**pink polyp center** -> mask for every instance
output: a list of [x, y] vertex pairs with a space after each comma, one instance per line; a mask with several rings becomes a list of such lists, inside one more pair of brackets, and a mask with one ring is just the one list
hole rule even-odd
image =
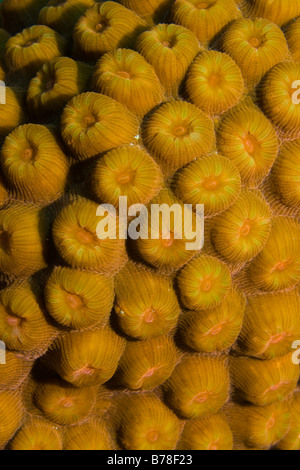
[[268, 421], [266, 425], [266, 428], [269, 430], [274, 427], [274, 426], [276, 422], [275, 418], [273, 415]]
[[208, 334], [213, 335], [211, 336], [215, 336], [217, 335], [221, 332], [223, 328], [223, 324], [218, 324], [220, 325], [215, 325], [214, 327], [209, 330]]
[[281, 342], [285, 337], [286, 336], [285, 333], [280, 333], [282, 334], [278, 334], [272, 337], [270, 341], [270, 344], [277, 344]]
[[21, 152], [20, 156], [21, 158], [24, 162], [28, 162], [32, 160], [34, 153], [32, 148], [29, 147], [27, 148]]
[[92, 376], [94, 373], [95, 371], [96, 370], [90, 367], [85, 366], [74, 372], [75, 379], [76, 377], [87, 376]]
[[129, 169], [125, 169], [121, 171], [120, 171], [117, 176], [116, 179], [117, 183], [121, 185], [123, 185], [128, 184], [133, 182], [135, 174], [135, 172]]
[[208, 393], [206, 392], [202, 392], [200, 393], [195, 397], [193, 401], [195, 401], [195, 402], [200, 404], [206, 402], [208, 398]]
[[146, 323], [151, 323], [155, 321], [156, 315], [156, 311], [154, 309], [150, 308], [146, 310], [143, 315], [143, 318]]
[[94, 237], [92, 233], [87, 230], [83, 228], [79, 228], [77, 232], [77, 238], [80, 243], [85, 244], [92, 244], [94, 240]]
[[129, 73], [125, 71], [120, 71], [116, 73], [118, 74], [117, 75], [122, 78], [125, 79], [130, 79], [131, 77]]
[[75, 309], [75, 310], [80, 308], [84, 305], [83, 304], [81, 297], [79, 295], [75, 294], [68, 293], [66, 296], [66, 302], [70, 308]]
[[280, 272], [285, 270], [289, 265], [289, 261], [283, 261], [285, 262], [280, 262], [274, 267], [274, 271], [278, 271]]
[[74, 406], [74, 400], [70, 397], [65, 397], [60, 400], [60, 405], [65, 408], [70, 408]]
[[207, 292], [209, 292], [212, 288], [212, 280], [210, 278], [206, 278], [208, 279], [203, 280], [201, 284], [201, 287], [202, 291]]
[[244, 137], [243, 142], [243, 144], [245, 149], [248, 154], [252, 155], [258, 150], [259, 146], [259, 144], [255, 136], [254, 136], [249, 133]]
[[20, 324], [21, 320], [17, 316], [13, 316], [9, 315], [6, 317], [6, 321], [9, 326], [14, 327], [18, 326]]
[[166, 248], [168, 248], [172, 246], [175, 240], [174, 235], [173, 233], [169, 233], [167, 236], [166, 234], [163, 236], [167, 237], [168, 235], [168, 238], [161, 238], [161, 245]]

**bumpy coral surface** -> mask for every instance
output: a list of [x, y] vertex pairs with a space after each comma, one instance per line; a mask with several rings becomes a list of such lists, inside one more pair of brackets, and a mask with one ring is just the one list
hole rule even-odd
[[159, 451], [300, 449], [300, 390], [299, 385], [300, 305], [300, 0], [2, 0], [0, 8], [0, 450], [64, 450]]

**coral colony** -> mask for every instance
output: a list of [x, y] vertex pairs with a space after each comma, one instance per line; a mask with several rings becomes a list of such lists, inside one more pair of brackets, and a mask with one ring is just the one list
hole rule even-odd
[[[300, 450], [300, 108], [300, 0], [65, 0], [2, 0], [0, 20], [0, 450], [157, 450]], [[116, 451], [107, 463], [140, 465], [140, 457], [119, 457]]]

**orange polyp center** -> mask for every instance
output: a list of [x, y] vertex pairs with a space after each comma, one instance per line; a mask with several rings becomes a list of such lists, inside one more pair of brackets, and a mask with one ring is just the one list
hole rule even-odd
[[146, 310], [143, 315], [143, 318], [146, 323], [151, 323], [155, 320], [156, 316], [156, 313], [154, 309], [150, 308]]
[[219, 182], [217, 177], [215, 176], [211, 176], [206, 178], [205, 179], [202, 184], [202, 185], [204, 189], [209, 191], [213, 191], [219, 186]]
[[208, 398], [208, 393], [206, 392], [202, 392], [198, 394], [194, 399], [194, 401], [201, 404], [202, 403], [206, 402]]
[[175, 238], [174, 239], [174, 235], [173, 233], [169, 233], [168, 236], [170, 238], [162, 238], [161, 240], [161, 244], [164, 248], [168, 248], [172, 246], [174, 242]]
[[24, 162], [28, 162], [32, 160], [33, 156], [33, 152], [34, 153], [32, 148], [29, 147], [24, 150], [23, 151], [20, 156], [21, 156], [21, 158]]
[[276, 420], [275, 422], [275, 418], [273, 415], [268, 421], [266, 425], [266, 428], [269, 429], [273, 428], [275, 424]]
[[133, 171], [126, 169], [125, 169], [118, 174], [116, 179], [118, 184], [124, 185], [127, 184], [131, 183], [133, 181], [135, 173]]
[[249, 44], [255, 48], [259, 48], [261, 46], [262, 42], [262, 40], [261, 39], [256, 37], [252, 37], [251, 39], [250, 37]]
[[70, 308], [74, 309], [75, 310], [80, 309], [82, 306], [83, 308], [83, 302], [80, 296], [76, 294], [74, 294], [68, 293], [66, 296], [66, 302]]
[[90, 367], [85, 366], [81, 368], [74, 372], [74, 376], [77, 377], [79, 377], [83, 375], [90, 376], [92, 376], [94, 373], [95, 371], [96, 370]]
[[213, 336], [216, 336], [217, 335], [221, 332], [223, 328], [223, 324], [218, 324], [220, 325], [216, 325], [208, 331], [208, 335], [209, 334]]
[[94, 241], [94, 237], [92, 233], [87, 230], [83, 228], [79, 228], [77, 232], [77, 238], [80, 243], [87, 244], [92, 244]]
[[147, 434], [147, 440], [150, 442], [155, 442], [157, 441], [159, 436], [158, 433], [159, 432], [153, 431], [149, 431]]
[[280, 333], [282, 334], [278, 334], [272, 337], [271, 336], [270, 344], [277, 344], [281, 342], [285, 337], [286, 336], [285, 333]]
[[95, 27], [96, 32], [99, 32], [104, 31], [102, 30], [106, 27], [101, 23], [98, 23]]
[[118, 74], [117, 75], [122, 78], [126, 79], [130, 79], [131, 78], [129, 73], [125, 71], [120, 71], [116, 73]]
[[208, 80], [208, 84], [213, 87], [219, 86], [222, 80], [222, 78], [219, 73], [215, 73], [210, 76]]
[[189, 134], [189, 131], [187, 127], [183, 125], [178, 125], [180, 126], [175, 126], [173, 129], [173, 135], [176, 137], [183, 137]]
[[211, 290], [212, 286], [212, 280], [210, 278], [206, 278], [208, 279], [203, 280], [201, 284], [201, 288], [203, 290], [201, 291], [208, 292]]
[[163, 41], [162, 44], [166, 47], [170, 48], [171, 45], [169, 41]]
[[91, 116], [86, 116], [84, 119], [84, 123], [87, 128], [89, 128], [93, 126], [96, 122], [96, 118], [95, 120], [94, 116], [90, 115]]
[[6, 318], [6, 321], [9, 326], [14, 327], [18, 326], [19, 325], [21, 321], [19, 317], [10, 315], [9, 314]]
[[239, 236], [242, 237], [247, 237], [250, 233], [252, 229], [252, 222], [250, 220], [246, 220], [242, 226], [240, 227], [239, 232]]
[[255, 136], [252, 136], [252, 135], [248, 133], [244, 138], [243, 140], [243, 144], [245, 149], [247, 153], [251, 155], [255, 153], [259, 148], [259, 144]]
[[208, 2], [200, 2], [195, 5], [197, 7], [195, 8], [202, 9], [207, 9], [209, 6], [210, 5], [206, 3]]
[[280, 271], [280, 272], [285, 270], [288, 266], [289, 265], [289, 261], [284, 261], [286, 262], [280, 262], [274, 267], [274, 271]]
[[148, 378], [153, 376], [157, 369], [154, 367], [150, 369], [143, 375], [143, 378]]
[[60, 405], [64, 407], [65, 408], [71, 408], [74, 404], [74, 400], [70, 397], [65, 397], [60, 400]]
[[211, 443], [208, 448], [208, 450], [215, 451], [219, 450], [218, 449], [218, 447], [217, 443]]

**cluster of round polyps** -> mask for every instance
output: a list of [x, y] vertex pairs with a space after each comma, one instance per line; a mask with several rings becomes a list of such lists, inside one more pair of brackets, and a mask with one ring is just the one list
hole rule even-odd
[[84, 15], [80, 17], [73, 31], [73, 37], [74, 51], [76, 55], [85, 59], [93, 61], [97, 60], [102, 54], [120, 47], [133, 47], [137, 34], [148, 28], [146, 24], [137, 14], [121, 5], [111, 1], [97, 3], [87, 10]]
[[182, 25], [194, 32], [201, 43], [206, 44], [212, 40], [224, 27], [234, 19], [240, 16], [240, 13], [236, 5], [235, 0], [206, 0], [202, 2], [198, 0], [176, 0], [173, 5], [172, 10], [172, 18], [175, 23]]
[[261, 19], [252, 20], [243, 18], [235, 21], [227, 28], [221, 40], [221, 46], [222, 50], [231, 56], [241, 69], [246, 83], [249, 87], [256, 85], [269, 69], [288, 58], [288, 46], [284, 35], [280, 28], [267, 20]]
[[1, 1], [0, 48], [0, 334], [0, 450], [171, 450], [300, 449], [299, 353], [296, 348], [300, 339], [300, 48], [300, 0], [5, 0]]
[[157, 75], [167, 94], [175, 97], [178, 95], [179, 87], [186, 73], [189, 66], [193, 61], [199, 50], [199, 45], [196, 36], [189, 30], [181, 26], [170, 24], [158, 24], [150, 30], [143, 33], [138, 37], [136, 44], [137, 49], [154, 68]]

